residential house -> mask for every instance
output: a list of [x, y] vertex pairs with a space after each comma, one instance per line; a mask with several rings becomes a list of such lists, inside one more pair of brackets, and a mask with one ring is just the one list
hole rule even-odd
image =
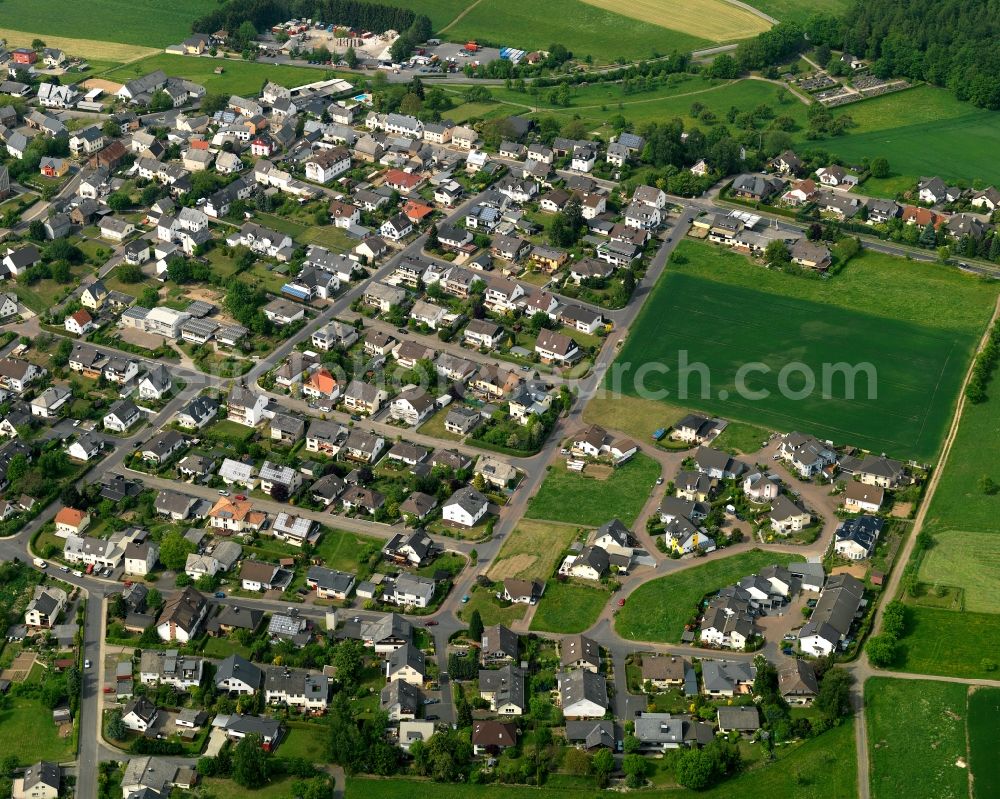
[[54, 586], [43, 586], [39, 585], [34, 587], [33, 595], [26, 609], [24, 616], [25, 625], [30, 628], [45, 628], [50, 629], [55, 626], [61, 613], [65, 610], [68, 599], [66, 592], [62, 589]]
[[847, 485], [844, 495], [844, 508], [850, 512], [878, 513], [884, 501], [885, 488], [869, 485], [855, 481], [850, 481]]
[[885, 521], [880, 518], [868, 515], [863, 515], [845, 520], [837, 527], [834, 538], [834, 552], [839, 556], [854, 561], [866, 559], [872, 555], [874, 551]]
[[602, 718], [610, 707], [607, 691], [607, 686], [604, 676], [596, 672], [583, 669], [560, 672], [557, 677], [560, 706], [564, 717], [568, 719]]
[[443, 505], [442, 512], [444, 521], [458, 526], [473, 527], [487, 514], [489, 507], [489, 501], [484, 495], [471, 486], [466, 486], [456, 491]]
[[479, 696], [489, 702], [491, 711], [501, 716], [522, 716], [528, 711], [528, 705], [525, 689], [525, 676], [523, 671], [515, 665], [509, 664], [499, 669], [479, 669]]
[[199, 592], [188, 586], [168, 600], [164, 606], [157, 622], [157, 631], [161, 640], [185, 643], [196, 636], [207, 612], [207, 602]]
[[852, 575], [842, 573], [830, 576], [827, 580], [818, 602], [806, 624], [799, 631], [799, 641], [801, 650], [805, 653], [821, 657], [831, 653], [846, 640], [856, 615], [864, 604], [864, 584]]
[[783, 535], [802, 530], [810, 524], [812, 519], [811, 514], [788, 497], [782, 494], [776, 498], [768, 515], [772, 529], [775, 533]]

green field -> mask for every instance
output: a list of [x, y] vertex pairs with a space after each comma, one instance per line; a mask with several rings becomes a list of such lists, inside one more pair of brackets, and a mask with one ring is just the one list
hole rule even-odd
[[986, 184], [1000, 182], [1000, 162], [994, 157], [1000, 146], [1000, 114], [994, 111], [979, 109], [955, 99], [948, 90], [924, 86], [867, 100], [847, 106], [839, 113], [848, 114], [859, 125], [844, 136], [802, 143], [804, 149], [824, 149], [852, 163], [860, 163], [862, 158], [887, 157], [894, 172], [916, 178], [926, 175], [938, 175], [946, 179], [963, 180], [970, 183], [976, 178]]
[[618, 468], [605, 480], [599, 480], [577, 472], [570, 472], [562, 462], [552, 466], [537, 494], [531, 499], [525, 517], [597, 527], [617, 517], [627, 526], [631, 526], [641, 511], [661, 471], [658, 462], [638, 452], [630, 461]]
[[913, 673], [974, 678], [996, 679], [997, 672], [984, 669], [984, 659], [1000, 664], [1000, 615], [952, 611], [911, 605], [908, 609], [907, 634], [901, 641], [901, 653], [895, 668]]
[[475, 588], [470, 594], [470, 601], [462, 605], [459, 612], [459, 617], [464, 621], [468, 622], [473, 612], [478, 610], [484, 625], [504, 624], [509, 627], [515, 622], [523, 619], [528, 606], [521, 604], [512, 604], [503, 608], [493, 592], [480, 588]]
[[611, 595], [606, 589], [571, 583], [561, 583], [550, 581], [531, 622], [530, 629], [536, 631], [570, 634], [583, 632], [594, 624]]
[[919, 573], [920, 582], [932, 585], [958, 586], [964, 589], [964, 609], [974, 613], [993, 613], [997, 611], [996, 595], [1000, 581], [1000, 537], [997, 533], [945, 531], [934, 535], [934, 545], [922, 558]]
[[[677, 788], [641, 790], [637, 795], [651, 799], [757, 799], [761, 797], [796, 799], [855, 799], [857, 795], [856, 758], [852, 721], [848, 721], [798, 746], [782, 746], [775, 749], [776, 762], [754, 767], [713, 788], [700, 792]], [[513, 785], [476, 785], [473, 793], [468, 786], [417, 780], [348, 778], [345, 799], [398, 799], [401, 795], [411, 799], [467, 799], [471, 796], [483, 799], [606, 799], [609, 793], [589, 786], [583, 787], [570, 778], [559, 775], [542, 788]]]
[[325, 762], [326, 758], [326, 739], [323, 734], [326, 730], [315, 725], [304, 725], [300, 724], [289, 729], [287, 735], [281, 742], [277, 752], [280, 757], [286, 758], [301, 757], [312, 763]]
[[191, 24], [194, 19], [212, 8], [214, 4], [208, 0], [171, 0], [165, 3], [158, 0], [94, 0], [79, 4], [68, 4], [62, 0], [4, 0], [2, 4], [2, 16], [5, 25], [21, 30], [35, 32], [44, 40], [46, 35], [119, 42], [150, 47], [162, 47], [179, 42], [191, 34]]
[[61, 739], [58, 735], [58, 727], [53, 723], [51, 711], [43, 706], [39, 700], [21, 697], [17, 697], [9, 700], [5, 708], [0, 711], [0, 749], [5, 755], [14, 755], [21, 765], [28, 765], [41, 759], [59, 762], [64, 762], [73, 759], [75, 754], [70, 745], [70, 739]]
[[474, 0], [386, 0], [386, 4], [411, 9], [417, 13], [426, 15], [430, 18], [435, 31], [438, 31], [450, 23], [466, 8], [471, 5]]
[[[193, 58], [167, 54], [160, 54], [139, 60], [103, 73], [100, 77], [122, 83], [161, 68], [168, 75], [188, 79], [204, 86], [208, 93], [233, 94], [256, 96], [268, 80], [289, 88], [329, 78], [334, 74], [328, 71], [303, 67], [248, 62], [236, 59]], [[219, 66], [225, 71], [220, 75], [213, 73]]]
[[669, 574], [641, 585], [629, 596], [625, 605], [619, 612], [615, 622], [615, 629], [622, 637], [633, 640], [676, 643], [680, 641], [685, 625], [696, 613], [702, 597], [772, 564], [786, 565], [791, 562], [804, 560], [801, 556], [752, 550], [748, 552], [691, 566], [674, 574]]
[[448, 38], [459, 42], [468, 39], [524, 49], [548, 49], [552, 43], [561, 43], [577, 57], [592, 56], [596, 63], [609, 63], [619, 57], [630, 59], [648, 58], [655, 53], [666, 55], [675, 50], [685, 51], [711, 45], [708, 41], [600, 9], [576, 0], [550, 0], [544, 7], [544, 13], [539, 13], [539, 5], [531, 0], [479, 0], [464, 17], [447, 30]]
[[[723, 81], [705, 77], [678, 74], [669, 76], [667, 84], [648, 90], [625, 94], [621, 83], [603, 83], [571, 87], [570, 106], [564, 107], [548, 103], [548, 89], [541, 89], [537, 95], [492, 85], [489, 89], [498, 102], [491, 106], [487, 104], [461, 105], [449, 112], [449, 117], [495, 116], [525, 113], [534, 109], [540, 115], [549, 115], [568, 120], [579, 117], [600, 135], [608, 136], [613, 132], [608, 125], [609, 116], [621, 113], [633, 126], [679, 118], [687, 128], [697, 125], [704, 130], [707, 125], [695, 121], [690, 115], [692, 104], [697, 101], [722, 120], [732, 105], [747, 111], [761, 104], [769, 104], [778, 115], [791, 117], [801, 125], [805, 122], [806, 107], [790, 95], [781, 103], [778, 99], [779, 87], [771, 83], [754, 80]], [[460, 96], [468, 89], [464, 86], [447, 86], [446, 90]]]
[[969, 696], [967, 711], [967, 725], [973, 794], [976, 799], [988, 799], [992, 797], [1000, 796], [1000, 761], [997, 757], [997, 732], [1000, 728], [1000, 689], [983, 687], [976, 690]]
[[767, 441], [770, 431], [760, 427], [737, 422], [732, 422], [725, 429], [715, 440], [711, 446], [728, 451], [735, 450], [743, 454], [751, 454], [761, 449], [761, 444]]
[[821, 13], [838, 15], [850, 6], [850, 0], [810, 0], [806, 3], [802, 0], [752, 0], [749, 5], [782, 22], [788, 21], [805, 22], [812, 14]]
[[328, 568], [357, 574], [363, 564], [361, 557], [365, 551], [380, 551], [383, 544], [382, 540], [376, 538], [355, 533], [328, 529], [324, 534], [315, 550], [315, 556], [323, 560], [324, 566]]
[[[635, 323], [606, 384], [613, 389], [617, 371], [622, 394], [656, 396], [736, 420], [779, 430], [799, 429], [823, 438], [890, 453], [896, 457], [933, 460], [953, 410], [957, 390], [995, 299], [995, 287], [938, 266], [868, 252], [850, 263], [841, 275], [829, 281], [804, 279], [766, 270], [739, 254], [700, 242], [684, 241], [678, 246], [673, 262]], [[834, 367], [841, 364], [874, 366], [873, 385], [862, 370], [857, 379], [854, 399], [847, 399], [844, 374]], [[816, 382], [811, 392], [800, 392], [805, 382], [797, 366], [789, 377], [784, 397], [779, 387], [782, 368], [804, 363]], [[704, 364], [709, 374], [692, 369], [687, 380], [681, 378], [682, 355], [688, 364]], [[640, 367], [657, 363], [670, 370], [646, 372], [643, 380], [633, 379]], [[736, 376], [749, 364], [758, 364], [745, 375], [745, 391], [736, 391]], [[751, 392], [769, 392], [757, 400]], [[827, 382], [829, 399], [822, 397]]]
[[967, 689], [965, 685], [925, 681], [896, 680], [888, 678], [870, 678], [865, 685], [865, 698], [871, 768], [871, 789], [873, 799], [967, 799], [969, 790], [967, 772], [955, 762], [967, 756], [965, 725]]
[[990, 399], [980, 404], [966, 403], [955, 439], [927, 513], [926, 524], [931, 531], [945, 530], [1000, 531], [1000, 494], [986, 495], [977, 485], [982, 476], [990, 476], [1000, 483], [1000, 466], [993, 457], [983, 457], [983, 453], [1000, 451], [1000, 380], [995, 377], [989, 388]]

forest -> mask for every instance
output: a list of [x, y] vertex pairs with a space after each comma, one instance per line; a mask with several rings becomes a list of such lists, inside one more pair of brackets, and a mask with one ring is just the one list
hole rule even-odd
[[192, 22], [192, 31], [208, 33], [223, 29], [235, 34], [245, 22], [250, 22], [258, 32], [268, 29], [275, 24], [294, 18], [309, 18], [332, 24], [338, 24], [379, 33], [389, 30], [406, 31], [413, 25], [417, 15], [411, 10], [388, 5], [351, 0], [230, 0]]
[[995, 46], [1000, 33], [1000, 0], [942, 0], [886, 0], [876, 3], [859, 1], [842, 17], [816, 13], [806, 22], [804, 30], [793, 24], [784, 23], [740, 44], [735, 58], [742, 69], [758, 69], [784, 62], [798, 51], [823, 45], [861, 57], [871, 62], [873, 73], [879, 77], [903, 77], [949, 88], [957, 98], [983, 108], [1000, 109], [1000, 53]]

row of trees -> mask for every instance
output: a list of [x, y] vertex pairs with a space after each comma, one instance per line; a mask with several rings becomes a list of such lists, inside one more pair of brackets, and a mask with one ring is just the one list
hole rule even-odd
[[975, 359], [972, 374], [965, 390], [966, 397], [971, 402], [977, 404], [984, 402], [987, 398], [986, 389], [995, 372], [1000, 354], [1000, 324], [995, 324], [991, 330], [987, 342]]
[[[394, 6], [353, 0], [230, 0], [195, 20], [192, 24], [192, 31], [210, 33], [222, 29], [242, 37], [247, 30], [243, 27], [248, 23], [257, 31], [268, 29], [275, 24], [294, 18], [309, 18], [379, 33], [389, 30], [404, 31], [412, 26], [417, 16], [412, 10]], [[249, 43], [242, 41], [231, 45]]]

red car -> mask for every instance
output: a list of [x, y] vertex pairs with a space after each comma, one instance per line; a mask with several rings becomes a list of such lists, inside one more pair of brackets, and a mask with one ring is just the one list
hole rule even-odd
[[430, 620], [426, 622], [425, 626], [430, 627], [438, 625], [438, 622], [435, 620]]
[[619, 608], [624, 606], [626, 601], [625, 598], [622, 598], [618, 600], [618, 604]]
[[239, 501], [244, 501], [246, 500], [246, 496], [241, 494], [237, 494], [239, 495], [236, 495], [235, 499]]

